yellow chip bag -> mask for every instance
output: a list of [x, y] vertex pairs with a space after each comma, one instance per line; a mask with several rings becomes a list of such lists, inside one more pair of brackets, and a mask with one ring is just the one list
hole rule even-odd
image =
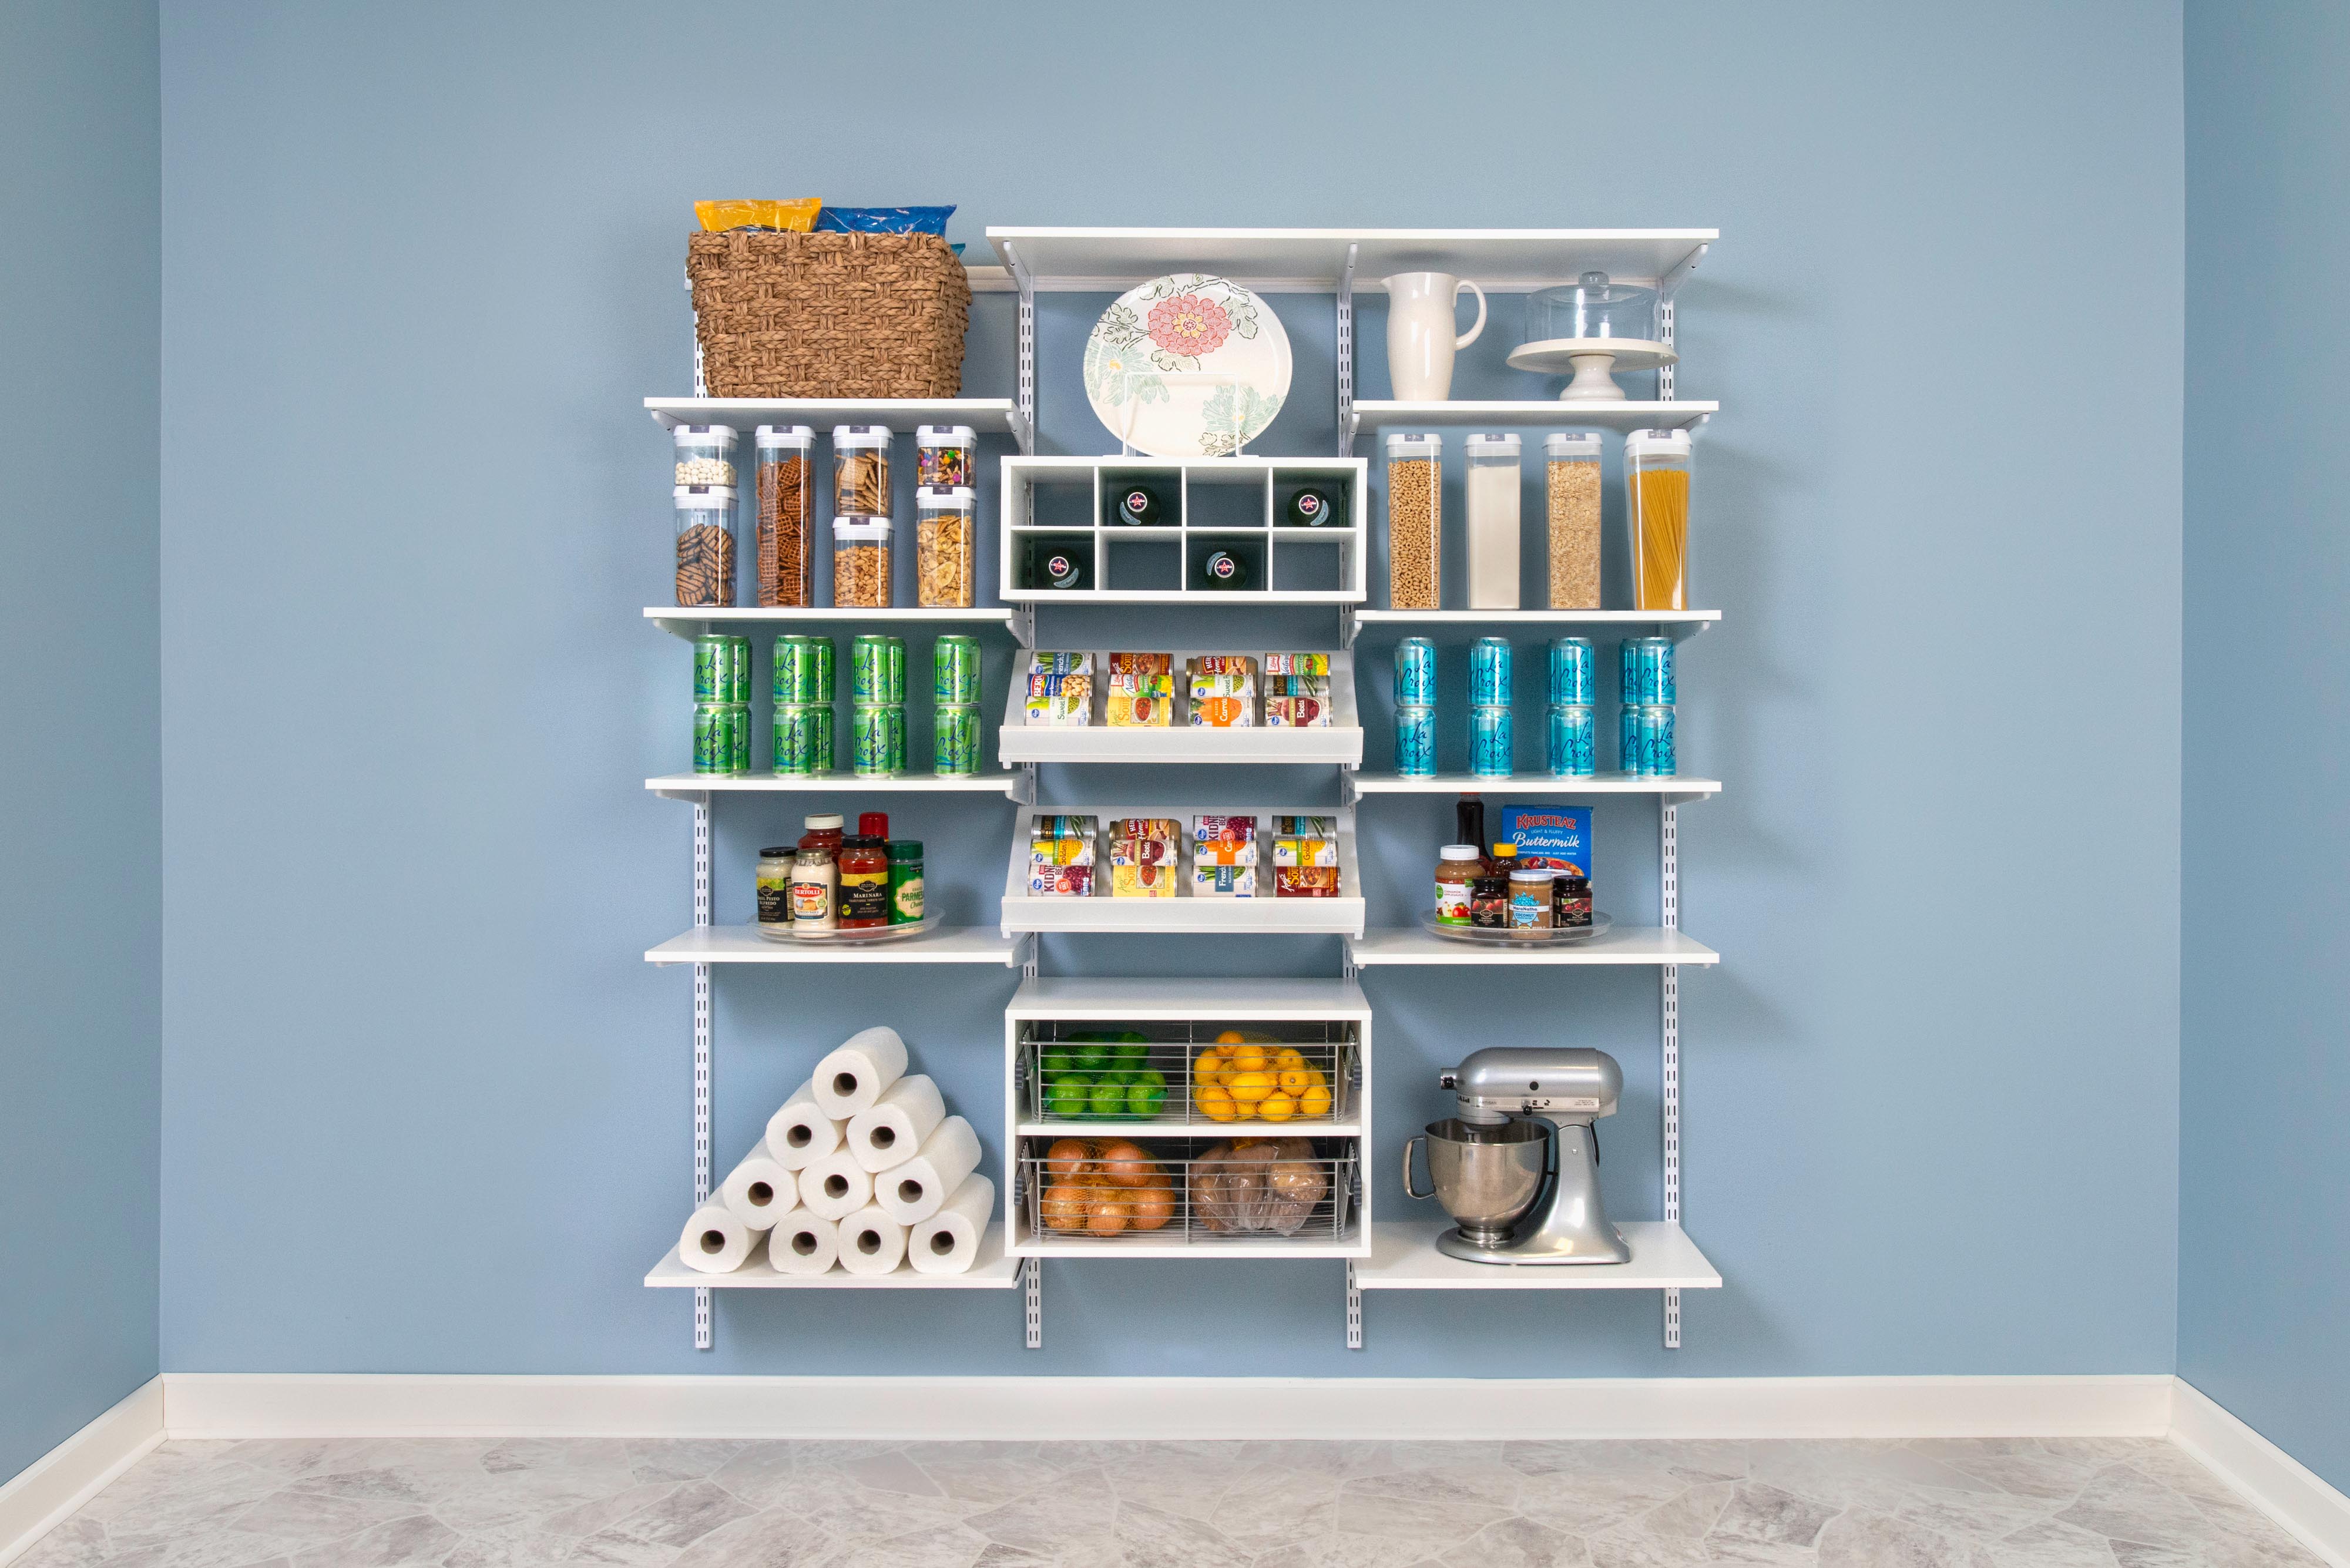
[[703, 232], [721, 232], [747, 228], [795, 233], [811, 232], [822, 204], [820, 198], [786, 201], [702, 201], [694, 204]]

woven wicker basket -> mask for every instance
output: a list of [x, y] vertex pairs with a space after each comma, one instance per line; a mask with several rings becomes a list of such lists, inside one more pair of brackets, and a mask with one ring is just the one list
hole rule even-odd
[[959, 395], [971, 293], [963, 266], [941, 238], [930, 235], [734, 232], [691, 235], [688, 265], [708, 394], [716, 397], [953, 397]]

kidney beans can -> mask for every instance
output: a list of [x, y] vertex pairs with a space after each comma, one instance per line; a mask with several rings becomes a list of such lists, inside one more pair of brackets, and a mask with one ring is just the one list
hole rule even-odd
[[1659, 705], [1642, 705], [1638, 711], [1639, 772], [1643, 777], [1671, 777], [1677, 774], [1676, 711], [1674, 706]]
[[1432, 709], [1436, 703], [1437, 656], [1434, 643], [1427, 638], [1412, 637], [1399, 642], [1396, 650], [1395, 701], [1399, 707]]
[[1594, 708], [1587, 705], [1552, 704], [1548, 710], [1546, 732], [1546, 754], [1548, 770], [1554, 777], [1578, 778], [1594, 776], [1596, 770], [1596, 722]]
[[1547, 656], [1548, 702], [1590, 708], [1596, 701], [1596, 650], [1591, 639], [1581, 638], [1560, 638], [1550, 642]]
[[779, 776], [808, 776], [831, 772], [834, 766], [834, 713], [830, 704], [778, 703], [775, 706], [772, 744], [773, 769]]
[[939, 637], [933, 647], [934, 700], [939, 704], [977, 704], [981, 700], [981, 648], [976, 639], [962, 634]]
[[1432, 776], [1436, 771], [1436, 713], [1433, 706], [1413, 706], [1398, 708], [1394, 761], [1398, 775], [1409, 777]]
[[1470, 709], [1470, 772], [1477, 776], [1506, 778], [1512, 775], [1513, 761], [1513, 732], [1512, 710], [1505, 705], [1482, 704]]
[[1674, 643], [1668, 638], [1638, 639], [1638, 689], [1637, 701], [1642, 706], [1670, 706], [1676, 703], [1676, 651]]
[[979, 707], [975, 704], [941, 702], [934, 710], [934, 765], [936, 773], [943, 776], [974, 775], [980, 769], [982, 730]]
[[1472, 707], [1508, 705], [1512, 700], [1513, 676], [1513, 654], [1510, 643], [1502, 638], [1482, 638], [1471, 646], [1470, 662], [1470, 701]]

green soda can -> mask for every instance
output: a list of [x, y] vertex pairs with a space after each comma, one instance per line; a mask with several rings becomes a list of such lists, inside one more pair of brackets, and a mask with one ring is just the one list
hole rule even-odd
[[746, 705], [752, 701], [753, 668], [753, 652], [750, 638], [737, 635], [728, 637], [730, 651], [726, 693], [723, 700], [728, 702]]
[[747, 704], [702, 702], [695, 704], [694, 725], [693, 772], [716, 775], [738, 774], [747, 772], [750, 728], [749, 711]]
[[780, 776], [811, 776], [830, 772], [833, 767], [834, 733], [833, 711], [829, 704], [799, 704], [779, 703], [775, 706], [772, 747], [774, 772]]
[[981, 700], [981, 648], [976, 639], [962, 634], [939, 637], [933, 649], [934, 700], [938, 704], [978, 704]]
[[777, 638], [774, 649], [771, 699], [777, 704], [812, 704], [831, 702], [831, 640], [797, 634]]
[[852, 708], [852, 768], [858, 776], [886, 776], [904, 771], [904, 710], [901, 704], [855, 704]]
[[904, 645], [902, 639], [880, 634], [858, 635], [852, 644], [851, 702], [867, 705], [902, 704], [905, 700]]
[[731, 672], [732, 652], [729, 645], [732, 639], [723, 634], [704, 633], [693, 639], [693, 689], [695, 703], [719, 703], [732, 701], [725, 692]]
[[980, 771], [982, 725], [977, 703], [939, 703], [934, 711], [934, 770], [941, 775], [972, 775]]

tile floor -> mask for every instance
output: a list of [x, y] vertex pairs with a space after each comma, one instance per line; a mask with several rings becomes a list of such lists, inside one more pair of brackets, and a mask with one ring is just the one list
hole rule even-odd
[[2319, 1563], [2174, 1447], [2154, 1439], [1676, 1442], [932, 1444], [716, 1441], [357, 1439], [166, 1443], [31, 1551], [19, 1568], [387, 1568], [399, 1563], [483, 1568], [588, 1563], [700, 1568], [1405, 1568], [1591, 1564], [1603, 1568], [1719, 1563], [1896, 1568], [2256, 1568]]

